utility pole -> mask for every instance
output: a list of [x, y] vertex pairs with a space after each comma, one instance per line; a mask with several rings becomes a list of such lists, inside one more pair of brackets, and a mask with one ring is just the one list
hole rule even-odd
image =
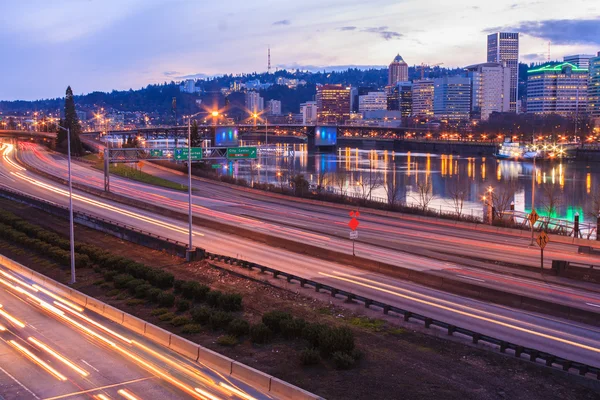
[[70, 235], [70, 255], [71, 277], [70, 284], [76, 283], [75, 261], [74, 240], [74, 225], [73, 216], [72, 185], [71, 162], [71, 149], [70, 128], [65, 128], [59, 125], [58, 128], [67, 131], [68, 163], [68, 178], [69, 200], [69, 213]]
[[[536, 159], [537, 154], [536, 154], [533, 159], [533, 166], [532, 183], [531, 201], [532, 203], [531, 212], [533, 215], [533, 213], [535, 209], [535, 190], [536, 168]], [[534, 244], [534, 226], [535, 222], [530, 221], [531, 229], [531, 244], [529, 245], [533, 246]]]

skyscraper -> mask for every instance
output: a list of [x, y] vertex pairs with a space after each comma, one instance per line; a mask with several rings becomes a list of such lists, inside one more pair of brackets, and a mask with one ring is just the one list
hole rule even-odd
[[412, 114], [419, 117], [424, 117], [428, 119], [433, 117], [434, 89], [434, 84], [432, 80], [426, 79], [413, 82], [412, 91]]
[[261, 113], [264, 109], [264, 98], [260, 96], [258, 92], [252, 91], [248, 91], [246, 94], [246, 106], [247, 110], [251, 113]]
[[307, 125], [316, 124], [317, 120], [317, 101], [311, 101], [300, 104], [300, 113], [302, 116], [303, 125]]
[[595, 125], [600, 126], [600, 52], [598, 52], [597, 57], [591, 58], [589, 61], [589, 76], [588, 89], [589, 107], [589, 111], [590, 117], [598, 121]]
[[317, 86], [317, 91], [316, 95], [318, 122], [328, 124], [341, 124], [350, 117], [350, 95], [351, 91], [349, 87], [345, 87], [339, 84]]
[[394, 86], [399, 82], [403, 82], [408, 81], [408, 65], [399, 54], [398, 54], [389, 66], [388, 77], [388, 86]]
[[564, 62], [568, 62], [580, 68], [589, 69], [590, 63], [590, 59], [594, 57], [594, 55], [579, 54], [575, 55], [564, 56]]
[[471, 104], [471, 85], [470, 78], [460, 77], [447, 77], [432, 80], [434, 84], [434, 100], [433, 107], [435, 117], [445, 120], [452, 121], [466, 120], [470, 118]]
[[281, 115], [282, 113], [282, 106], [281, 101], [277, 100], [269, 100], [267, 103], [267, 114], [272, 116], [277, 115]]
[[583, 69], [569, 63], [550, 63], [543, 66], [528, 70], [527, 99], [527, 112], [538, 114], [558, 114], [564, 117], [577, 117], [586, 114], [588, 105], [588, 83], [589, 75], [587, 69]]
[[508, 112], [510, 109], [510, 68], [501, 63], [483, 63], [466, 67], [472, 84], [471, 91], [472, 96], [471, 107], [474, 117], [478, 117], [482, 120], [488, 120], [492, 112]]
[[368, 94], [359, 96], [359, 112], [363, 113], [367, 111], [382, 110], [387, 110], [387, 97], [385, 92], [369, 92]]
[[518, 74], [519, 52], [519, 33], [496, 32], [487, 36], [487, 62], [500, 63], [505, 63], [510, 69], [510, 112], [519, 112], [517, 105], [518, 97]]

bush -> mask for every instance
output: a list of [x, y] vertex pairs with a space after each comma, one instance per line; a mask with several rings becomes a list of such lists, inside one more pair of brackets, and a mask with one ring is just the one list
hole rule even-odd
[[163, 293], [162, 290], [153, 287], [146, 292], [146, 295], [147, 299], [153, 302], [158, 302], [158, 297]]
[[202, 330], [202, 326], [198, 324], [187, 324], [182, 327], [181, 332], [185, 334], [193, 334], [200, 333]]
[[116, 288], [121, 288], [121, 289], [125, 288], [128, 282], [134, 279], [130, 274], [119, 274], [115, 276], [114, 275], [113, 280]]
[[125, 303], [129, 306], [136, 306], [141, 305], [145, 303], [145, 300], [141, 299], [130, 299]]
[[276, 333], [280, 331], [280, 324], [282, 320], [287, 319], [291, 319], [293, 318], [290, 313], [281, 311], [271, 311], [264, 314], [262, 318], [262, 321], [272, 332]]
[[178, 311], [183, 312], [184, 312], [190, 309], [191, 305], [189, 301], [182, 299], [177, 299], [176, 302], [176, 307]]
[[182, 292], [182, 288], [183, 284], [187, 281], [181, 280], [175, 280], [174, 283], [174, 292], [176, 293], [180, 293]]
[[119, 274], [118, 273], [117, 271], [109, 270], [104, 270], [102, 273], [103, 276], [106, 281], [113, 281], [114, 277]]
[[228, 294], [222, 294], [218, 299], [218, 307], [224, 311], [230, 312], [241, 311], [242, 309], [242, 295], [235, 293]]
[[271, 330], [263, 323], [259, 323], [251, 326], [250, 331], [250, 338], [253, 343], [261, 344], [265, 344], [270, 342], [272, 338], [273, 334]]
[[106, 296], [111, 297], [113, 297], [119, 294], [122, 291], [119, 289], [112, 289], [106, 293]]
[[333, 353], [332, 356], [333, 361], [335, 365], [336, 369], [343, 370], [351, 369], [355, 362], [354, 358], [350, 355], [349, 354], [344, 352], [339, 351]]
[[242, 319], [233, 319], [229, 324], [227, 328], [227, 332], [231, 335], [236, 337], [240, 337], [248, 334], [250, 330], [250, 326], [248, 322]]
[[301, 336], [304, 328], [306, 324], [305, 320], [301, 319], [284, 319], [280, 321], [280, 330], [284, 338], [289, 339], [295, 339]]
[[178, 316], [174, 318], [173, 318], [170, 323], [174, 326], [177, 326], [175, 327], [186, 325], [191, 323], [191, 321], [188, 317], [184, 316]]
[[218, 330], [227, 328], [229, 324], [233, 319], [232, 315], [226, 312], [222, 311], [215, 311], [211, 313], [209, 320], [210, 327], [214, 330]]
[[90, 259], [87, 255], [83, 254], [76, 253], [75, 259], [75, 263], [77, 268], [84, 268], [89, 267], [91, 263]]
[[222, 292], [220, 291], [209, 291], [206, 295], [206, 300], [207, 304], [213, 307], [217, 307], [221, 296], [222, 296]]
[[157, 287], [163, 289], [167, 289], [172, 287], [175, 279], [173, 274], [170, 273], [165, 271], [161, 271], [156, 274], [153, 278], [151, 282], [152, 283]]
[[220, 345], [222, 346], [226, 346], [230, 347], [235, 346], [238, 342], [237, 338], [235, 336], [229, 335], [223, 335], [218, 338], [216, 342]]
[[201, 284], [198, 283], [194, 288], [194, 294], [193, 292], [194, 300], [197, 302], [203, 302], [206, 300], [207, 296], [210, 291], [210, 289], [208, 286]]
[[189, 300], [194, 301], [201, 302], [205, 300], [207, 293], [211, 290], [208, 286], [200, 284], [199, 282], [193, 281], [188, 281], [181, 284], [181, 291], [184, 297]]
[[305, 325], [302, 331], [302, 337], [309, 342], [310, 347], [318, 347], [320, 343], [319, 339], [322, 331], [329, 329], [325, 325], [313, 323], [309, 323]]
[[196, 323], [201, 324], [206, 324], [210, 321], [211, 311], [208, 307], [204, 306], [194, 308], [191, 312], [192, 318]]
[[133, 279], [129, 281], [125, 285], [131, 294], [135, 294], [136, 292], [136, 288], [139, 286], [146, 284], [146, 281], [145, 281], [141, 279]]
[[151, 315], [156, 316], [164, 314], [170, 311], [166, 308], [157, 308], [151, 311]]
[[158, 316], [159, 320], [164, 321], [169, 321], [173, 320], [176, 316], [173, 312], [168, 312]]
[[327, 356], [339, 352], [349, 354], [353, 351], [355, 346], [353, 333], [349, 328], [343, 327], [338, 327], [336, 328], [331, 328], [321, 331], [318, 341], [319, 341], [319, 347], [322, 353]]
[[158, 295], [157, 300], [158, 304], [161, 306], [168, 307], [172, 307], [174, 304], [175, 300], [175, 296], [171, 293], [163, 291], [163, 292]]
[[153, 288], [152, 285], [146, 283], [140, 285], [135, 288], [135, 297], [138, 298], [146, 298], [148, 294], [149, 291]]
[[319, 352], [315, 349], [309, 348], [305, 348], [300, 354], [300, 358], [302, 365], [315, 365], [319, 363], [320, 361], [320, 357]]

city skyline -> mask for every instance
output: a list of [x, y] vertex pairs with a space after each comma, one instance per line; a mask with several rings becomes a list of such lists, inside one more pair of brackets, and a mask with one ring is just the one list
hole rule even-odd
[[532, 3], [501, 1], [481, 7], [478, 2], [462, 0], [448, 4], [438, 4], [432, 9], [430, 2], [376, 0], [369, 3], [333, 0], [324, 2], [308, 1], [300, 5], [282, 4], [275, 8], [262, 1], [247, 4], [232, 0], [225, 3], [198, 6], [193, 0], [169, 3], [162, 0], [94, 1], [83, 2], [59, 1], [49, 5], [39, 0], [30, 0], [27, 7], [23, 3], [6, 5], [1, 38], [6, 45], [4, 57], [9, 60], [0, 66], [0, 100], [34, 99], [60, 97], [65, 87], [71, 84], [76, 94], [144, 87], [151, 83], [236, 73], [264, 72], [267, 68], [267, 47], [271, 47], [272, 67], [309, 70], [364, 66], [386, 67], [398, 52], [409, 65], [444, 63], [445, 67], [461, 67], [486, 61], [486, 34], [498, 30], [520, 32], [521, 62], [545, 61], [548, 53], [548, 42], [552, 41], [550, 56], [554, 61], [571, 54], [596, 54], [600, 47], [600, 18], [592, 0], [575, 0], [566, 8], [558, 0], [545, 0]]

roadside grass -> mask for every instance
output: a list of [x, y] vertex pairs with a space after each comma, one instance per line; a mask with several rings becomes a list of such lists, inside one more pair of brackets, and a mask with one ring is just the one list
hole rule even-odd
[[379, 319], [375, 319], [364, 317], [355, 317], [349, 321], [351, 325], [378, 332], [382, 330], [386, 323], [384, 320]]
[[[111, 164], [109, 168], [111, 174], [113, 174], [140, 182], [175, 190], [182, 191], [188, 191], [188, 186], [180, 184], [146, 173], [139, 169], [130, 167], [130, 166], [122, 164]], [[103, 171], [103, 164], [99, 162], [92, 167]]]

